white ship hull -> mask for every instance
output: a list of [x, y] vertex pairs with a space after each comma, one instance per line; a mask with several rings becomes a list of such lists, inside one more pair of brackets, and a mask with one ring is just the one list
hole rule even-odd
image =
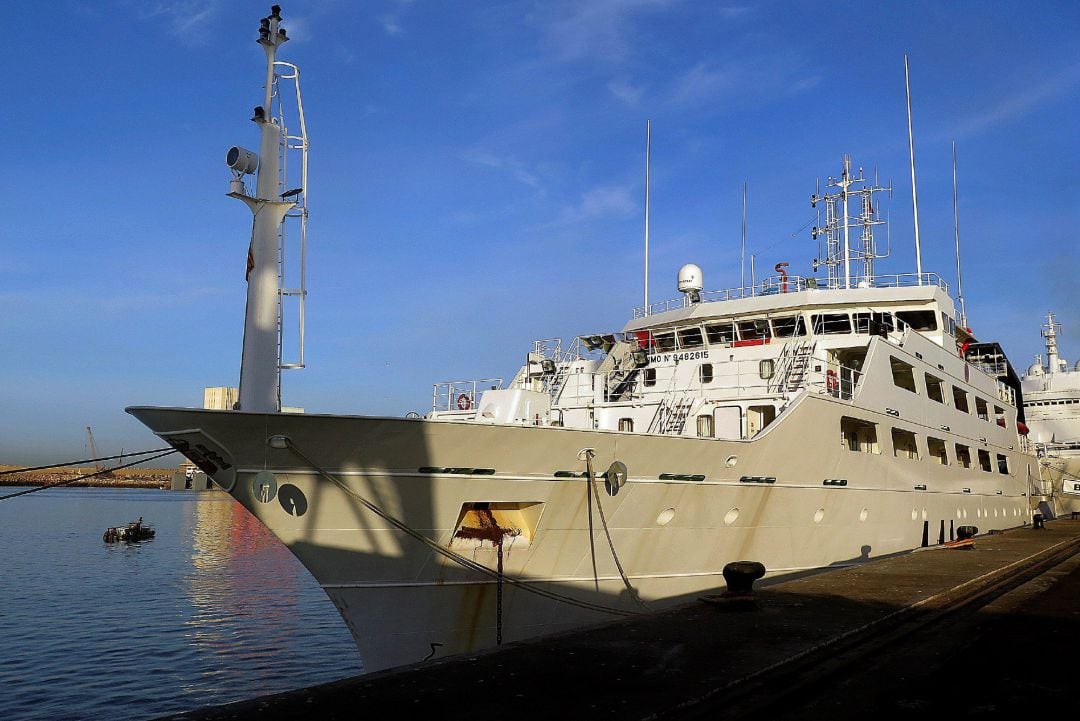
[[[642, 610], [622, 583], [586, 478], [555, 475], [586, 470], [578, 451], [592, 447], [598, 475], [616, 460], [627, 464], [629, 481], [613, 498], [600, 486], [600, 501], [615, 553], [634, 589], [651, 609], [674, 604], [723, 586], [722, 569], [731, 560], [757, 560], [775, 575], [853, 562], [933, 544], [961, 525], [975, 525], [980, 533], [1022, 525], [1029, 519], [1028, 477], [1039, 474], [1033, 457], [1014, 453], [1011, 473], [973, 478], [970, 470], [877, 454], [844, 452], [839, 447], [837, 428], [849, 405], [825, 395], [806, 395], [753, 440], [717, 440], [559, 428], [362, 417], [271, 414], [134, 407], [128, 411], [199, 464], [276, 535], [312, 573], [341, 612], [356, 639], [368, 671], [495, 645], [498, 624], [498, 580], [462, 567], [386, 519], [391, 517], [435, 544], [495, 570], [498, 552], [492, 542], [460, 537], [467, 509], [490, 503], [501, 523], [521, 531], [504, 541], [501, 627], [505, 642], [613, 619], [617, 616], [527, 592], [514, 582], [627, 613]], [[700, 480], [659, 480], [664, 475], [705, 476]], [[273, 493], [265, 487], [263, 470], [273, 473]]]

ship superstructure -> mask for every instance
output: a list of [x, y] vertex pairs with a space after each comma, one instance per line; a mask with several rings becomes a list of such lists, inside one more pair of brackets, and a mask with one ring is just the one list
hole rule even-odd
[[[259, 354], [245, 352], [244, 379], [262, 378], [238, 411], [138, 407], [127, 410], [194, 462], [272, 531], [304, 563], [344, 616], [370, 670], [463, 652], [684, 602], [723, 585], [722, 568], [732, 560], [758, 560], [775, 576], [849, 563], [951, 540], [962, 525], [984, 532], [1024, 525], [1039, 497], [1039, 466], [1024, 432], [1019, 379], [998, 344], [978, 341], [958, 320], [947, 282], [932, 273], [881, 275], [875, 269], [876, 186], [865, 186], [845, 157], [837, 195], [812, 199], [827, 208], [822, 278], [788, 274], [780, 262], [775, 276], [736, 289], [705, 292], [700, 267], [686, 264], [678, 273], [679, 300], [643, 304], [621, 329], [536, 343], [509, 382], [491, 378], [435, 384], [432, 411], [422, 418], [282, 414], [275, 404], [280, 356], [266, 334]], [[262, 191], [245, 202], [280, 202]], [[268, 20], [271, 36], [280, 17], [277, 8]]]
[[1058, 337], [1062, 327], [1052, 312], [1047, 314], [1047, 322], [1041, 327], [1046, 349], [1046, 362], [1038, 355], [1022, 379], [1024, 398], [1023, 407], [1030, 430], [1030, 437], [1037, 445], [1044, 471], [1059, 493], [1063, 510], [1080, 512], [1080, 361], [1072, 368], [1059, 352]]

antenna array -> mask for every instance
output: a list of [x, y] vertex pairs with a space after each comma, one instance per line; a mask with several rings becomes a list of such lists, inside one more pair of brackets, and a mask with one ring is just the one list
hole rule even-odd
[[[873, 284], [875, 260], [889, 256], [888, 250], [881, 255], [877, 251], [873, 230], [874, 226], [885, 224], [881, 219], [873, 197], [875, 193], [891, 192], [892, 188], [867, 183], [860, 166], [857, 177], [852, 177], [850, 156], [844, 154], [841, 178], [828, 178], [826, 188], [839, 188], [839, 192], [811, 195], [811, 205], [816, 208], [819, 202], [824, 202], [826, 211], [825, 225], [812, 228], [812, 238], [819, 240], [818, 258], [813, 261], [814, 271], [824, 265], [828, 273], [828, 288], [868, 287]], [[857, 250], [851, 247], [851, 233], [853, 227], [859, 232]], [[852, 217], [849, 206], [853, 202], [858, 204], [859, 214]], [[823, 248], [819, 242], [823, 236], [825, 241]]]

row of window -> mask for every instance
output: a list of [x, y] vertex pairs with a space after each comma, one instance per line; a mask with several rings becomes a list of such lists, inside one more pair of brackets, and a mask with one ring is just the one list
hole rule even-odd
[[[738, 342], [765, 341], [774, 338], [800, 337], [807, 335], [806, 321], [801, 314], [768, 318], [723, 321], [653, 333], [652, 344], [660, 351], [698, 348], [706, 345], [730, 345]], [[880, 335], [897, 330], [898, 325], [905, 324], [918, 331], [933, 331], [938, 329], [937, 312], [930, 310], [912, 310], [893, 313], [864, 312], [860, 313], [827, 313], [810, 315], [810, 329], [816, 335], [857, 334]], [[952, 319], [942, 312], [942, 328], [952, 328]], [[639, 339], [644, 343], [648, 342], [648, 331], [643, 331]]]
[[[896, 386], [914, 393], [918, 394], [913, 366], [895, 357], [890, 356], [893, 379]], [[993, 406], [993, 421], [990, 416], [988, 402], [977, 395], [974, 397], [976, 414], [980, 419], [1006, 427], [1005, 410], [998, 405]], [[929, 373], [924, 373], [924, 380], [927, 398], [943, 405], [948, 405], [945, 393], [945, 382]], [[957, 386], [952, 386], [952, 406], [962, 413], [971, 413], [967, 391]]]
[[1061, 405], [1080, 404], [1080, 399], [1064, 399], [1060, 400], [1036, 401], [1024, 403], [1024, 407], [1048, 406], [1055, 405]]
[[[877, 424], [860, 419], [845, 416], [841, 418], [841, 433], [844, 447], [850, 451], [880, 454], [877, 435]], [[927, 454], [930, 459], [942, 465], [949, 465], [953, 463], [964, 468], [971, 468], [975, 467], [970, 446], [955, 442], [951, 460], [947, 442], [941, 439], [927, 436], [926, 441]], [[891, 428], [891, 437], [894, 456], [918, 461], [921, 457], [917, 434], [905, 429]], [[977, 468], [992, 473], [995, 459], [998, 472], [1007, 475], [1009, 471], [1007, 455], [998, 453], [993, 460], [987, 449], [976, 449]]]

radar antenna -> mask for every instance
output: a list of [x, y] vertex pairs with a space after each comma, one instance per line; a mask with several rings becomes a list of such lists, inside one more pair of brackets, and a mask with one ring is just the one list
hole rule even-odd
[[[811, 195], [811, 205], [816, 209], [819, 202], [824, 202], [826, 212], [825, 225], [812, 228], [812, 238], [825, 237], [825, 257], [814, 260], [814, 267], [825, 266], [828, 273], [828, 288], [870, 287], [874, 282], [874, 260], [887, 257], [889, 253], [878, 253], [872, 227], [885, 224], [874, 201], [874, 194], [893, 190], [867, 181], [860, 166], [857, 177], [852, 176], [850, 156], [844, 154], [841, 178], [828, 177], [826, 188], [840, 188], [839, 192]], [[851, 248], [851, 228], [859, 230], [859, 249]], [[852, 201], [859, 203], [859, 215], [852, 217], [848, 207]]]

